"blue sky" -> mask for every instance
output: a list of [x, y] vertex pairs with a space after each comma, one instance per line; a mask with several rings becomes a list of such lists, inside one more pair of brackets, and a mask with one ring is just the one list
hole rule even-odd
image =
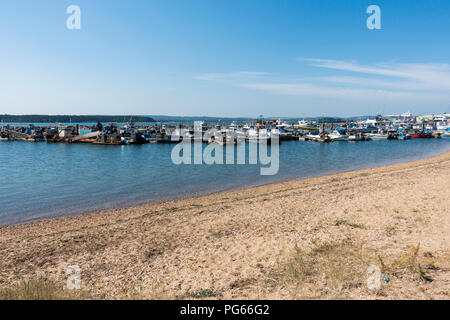
[[[230, 116], [288, 116], [297, 117], [323, 115], [345, 116], [410, 111], [414, 113], [438, 113], [450, 111], [450, 2], [446, 0], [421, 1], [309, 0], [276, 1], [268, 0], [133, 0], [40, 0], [0, 0], [0, 113], [22, 114], [142, 114]], [[66, 7], [74, 4], [81, 8], [81, 30], [67, 30], [66, 25]], [[376, 3], [381, 9], [381, 30], [370, 30], [366, 27], [367, 7]]]

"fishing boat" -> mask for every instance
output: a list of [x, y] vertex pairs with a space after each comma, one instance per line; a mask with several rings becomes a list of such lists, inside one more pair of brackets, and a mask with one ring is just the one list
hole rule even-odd
[[424, 138], [432, 138], [432, 134], [430, 133], [429, 133], [422, 131], [417, 131], [411, 135], [413, 139]]
[[239, 143], [240, 141], [236, 139], [236, 138], [233, 132], [218, 132], [218, 133], [208, 139], [208, 143], [216, 143], [220, 145], [234, 145]]
[[36, 142], [43, 141], [33, 134], [29, 134], [21, 132], [15, 131], [11, 131], [8, 133], [9, 139], [9, 140], [14, 141], [34, 142]]
[[9, 136], [6, 132], [2, 132], [0, 135], [0, 141], [9, 141], [10, 139], [9, 140]]
[[335, 129], [329, 136], [331, 140], [336, 141], [348, 141], [349, 137], [345, 132], [345, 130], [343, 129]]
[[77, 137], [78, 135], [78, 129], [77, 127], [69, 126], [55, 126], [57, 127], [48, 128], [45, 134], [44, 135], [44, 139], [47, 143], [51, 143], [66, 142], [71, 143], [73, 139]]
[[400, 140], [407, 140], [412, 138], [410, 134], [406, 133], [399, 133], [397, 138]]
[[[265, 129], [255, 128], [250, 128], [247, 132], [247, 138], [248, 142], [252, 143], [271, 144], [272, 137], [276, 138], [277, 137], [277, 133], [271, 134], [273, 133], [269, 130], [264, 128]], [[279, 140], [279, 135], [278, 138]]]
[[278, 128], [274, 128], [271, 130], [271, 134], [278, 135], [280, 139], [281, 140], [285, 141], [292, 140], [293, 136], [293, 132], [291, 131], [287, 131], [285, 128], [281, 127], [276, 127]]
[[95, 141], [91, 142], [94, 144], [101, 145], [123, 145], [128, 144], [128, 140], [120, 135], [119, 133], [115, 132], [116, 133], [111, 133], [103, 132], [102, 134], [97, 137]]
[[358, 133], [354, 133], [349, 136], [348, 141], [356, 142], [357, 141], [362, 141], [364, 140], [363, 136], [361, 132], [356, 132]]
[[306, 140], [325, 143], [331, 142], [333, 141], [329, 134], [324, 133], [320, 133], [322, 134], [310, 134], [306, 135], [305, 140]]
[[367, 137], [372, 140], [387, 140], [389, 138], [389, 134], [381, 133], [371, 133], [367, 134]]

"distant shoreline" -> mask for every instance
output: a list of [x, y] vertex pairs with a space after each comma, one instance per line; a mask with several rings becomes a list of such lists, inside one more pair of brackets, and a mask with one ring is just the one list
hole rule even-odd
[[[36, 114], [20, 115], [0, 114], [0, 122], [9, 123], [71, 123], [82, 122], [86, 123], [97, 122], [126, 122], [131, 120], [136, 123], [161, 122], [182, 122], [205, 121], [215, 122], [220, 121], [230, 122], [233, 121], [256, 121], [260, 119], [257, 117], [226, 117], [204, 116], [175, 116], [153, 115], [40, 115]], [[280, 119], [284, 121], [297, 121], [301, 120], [312, 121], [319, 121], [328, 123], [335, 122], [341, 122], [365, 119], [374, 119], [377, 117], [373, 115], [365, 115], [361, 116], [344, 117], [334, 116], [321, 116], [299, 117], [290, 117], [268, 116], [263, 118], [273, 120]]]
[[125, 122], [129, 121], [140, 122], [156, 122], [153, 118], [145, 116], [123, 115], [124, 116], [116, 115], [50, 115], [0, 115], [0, 122], [7, 123], [70, 123], [111, 122]]

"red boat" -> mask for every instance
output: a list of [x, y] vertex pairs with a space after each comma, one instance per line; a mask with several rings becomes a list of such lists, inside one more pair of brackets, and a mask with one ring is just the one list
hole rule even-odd
[[417, 132], [411, 135], [413, 139], [422, 138], [432, 138], [432, 134], [430, 133], [421, 132]]

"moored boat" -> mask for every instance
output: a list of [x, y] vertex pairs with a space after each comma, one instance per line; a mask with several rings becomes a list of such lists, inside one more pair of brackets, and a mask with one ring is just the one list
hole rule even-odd
[[400, 133], [397, 138], [400, 140], [407, 140], [412, 138], [410, 134], [406, 133]]
[[380, 133], [370, 133], [366, 135], [372, 140], [386, 140], [390, 137], [389, 136], [388, 134]]
[[351, 134], [348, 139], [348, 141], [353, 141], [351, 142], [359, 141], [363, 141], [364, 139], [363, 134], [360, 132], [356, 132], [358, 133]]
[[345, 132], [345, 130], [343, 129], [335, 129], [329, 136], [331, 140], [336, 141], [348, 141], [349, 137]]

